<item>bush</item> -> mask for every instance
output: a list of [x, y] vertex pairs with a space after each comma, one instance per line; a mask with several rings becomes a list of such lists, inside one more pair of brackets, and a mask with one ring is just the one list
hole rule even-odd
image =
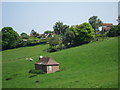
[[38, 75], [34, 74], [30, 76], [28, 77], [31, 78], [36, 76]]
[[113, 37], [120, 36], [120, 25], [114, 25], [110, 30], [107, 35], [109, 37]]
[[7, 80], [11, 80], [13, 78], [10, 77], [8, 78], [5, 79]]
[[58, 49], [54, 47], [55, 48], [51, 48], [47, 49], [47, 52], [54, 52], [58, 51]]
[[36, 74], [44, 74], [44, 71], [42, 70], [33, 70], [35, 69], [31, 70], [30, 69], [29, 73]]

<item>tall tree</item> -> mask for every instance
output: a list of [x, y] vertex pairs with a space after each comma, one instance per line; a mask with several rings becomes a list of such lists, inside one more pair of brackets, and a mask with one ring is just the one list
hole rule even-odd
[[75, 37], [75, 35], [73, 31], [73, 30], [74, 29], [72, 25], [66, 32], [63, 38], [63, 45], [64, 43], [66, 47], [70, 46], [70, 48], [72, 44]]
[[25, 33], [21, 33], [21, 35], [20, 35], [22, 39], [28, 39], [30, 37]]
[[63, 25], [63, 22], [58, 21], [58, 23], [57, 21], [53, 27], [55, 34], [59, 35], [60, 34], [64, 34], [69, 27], [68, 25]]
[[96, 32], [97, 29], [98, 31], [98, 29], [102, 24], [103, 22], [97, 17], [99, 16], [93, 16], [89, 18], [89, 22]]
[[2, 28], [1, 32], [2, 30], [2, 43], [3, 49], [6, 49], [16, 47], [18, 44], [19, 46], [19, 44], [21, 40], [19, 35], [15, 30], [14, 32], [13, 28], [9, 27], [6, 27]]

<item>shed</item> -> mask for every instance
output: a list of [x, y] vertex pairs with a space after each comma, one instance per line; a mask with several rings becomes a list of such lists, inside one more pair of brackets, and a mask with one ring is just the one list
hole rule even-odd
[[60, 70], [59, 67], [59, 63], [55, 61], [55, 60], [50, 57], [46, 57], [40, 56], [40, 57], [38, 61], [38, 62], [35, 63], [35, 69], [37, 70], [41, 69], [39, 70], [42, 70], [47, 73], [52, 73]]

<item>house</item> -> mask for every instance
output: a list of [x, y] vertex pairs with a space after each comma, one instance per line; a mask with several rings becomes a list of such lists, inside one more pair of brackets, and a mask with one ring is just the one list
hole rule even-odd
[[54, 60], [50, 57], [48, 57], [40, 56], [38, 62], [35, 63], [35, 69], [37, 70], [41, 69], [39, 70], [42, 70], [47, 73], [52, 73], [60, 70], [59, 67], [59, 63]]
[[110, 30], [113, 25], [112, 23], [103, 23], [102, 26], [102, 31], [105, 31], [106, 32]]

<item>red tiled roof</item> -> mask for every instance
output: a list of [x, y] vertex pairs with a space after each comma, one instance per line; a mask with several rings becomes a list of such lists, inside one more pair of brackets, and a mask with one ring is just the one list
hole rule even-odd
[[59, 63], [54, 60], [50, 57], [44, 57], [42, 58], [37, 62], [34, 64], [47, 65], [58, 65]]
[[113, 24], [111, 23], [103, 23], [102, 26], [113, 26]]

